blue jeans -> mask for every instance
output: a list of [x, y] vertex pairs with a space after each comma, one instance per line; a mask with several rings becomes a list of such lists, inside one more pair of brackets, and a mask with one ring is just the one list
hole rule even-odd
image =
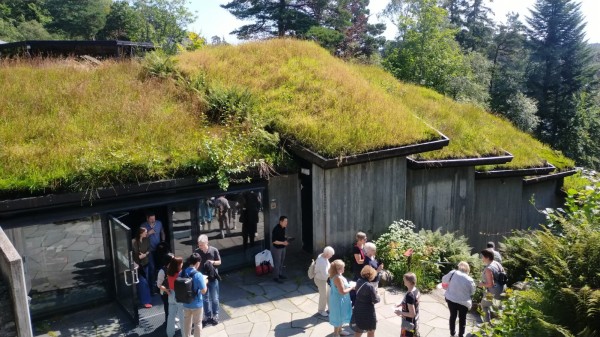
[[153, 251], [149, 251], [150, 255], [148, 255], [148, 263], [146, 267], [146, 277], [149, 284], [149, 289], [151, 293], [156, 289], [156, 269], [155, 265], [154, 256], [155, 252]]
[[208, 281], [207, 286], [207, 292], [203, 296], [204, 320], [208, 319], [213, 318], [218, 316], [219, 312], [219, 280], [216, 279]]
[[176, 302], [175, 296], [175, 292], [172, 290], [168, 298], [169, 306], [169, 314], [167, 320], [166, 333], [168, 337], [173, 337], [175, 334], [175, 318], [179, 318], [179, 323], [180, 325], [184, 324], [183, 305], [180, 303]]
[[[146, 304], [150, 304], [151, 302], [150, 286], [147, 279], [145, 275], [138, 270], [138, 275], [139, 283], [136, 285], [138, 294], [138, 298], [140, 302], [140, 304], [144, 305]], [[147, 266], [143, 267], [144, 271], [147, 271]]]

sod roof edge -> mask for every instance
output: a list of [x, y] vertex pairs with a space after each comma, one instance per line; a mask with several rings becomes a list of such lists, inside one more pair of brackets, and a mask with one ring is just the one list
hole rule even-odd
[[577, 173], [577, 169], [572, 169], [570, 170], [539, 176], [527, 178], [523, 180], [523, 184], [527, 185], [553, 180], [563, 178], [570, 176], [571, 176]]
[[488, 179], [499, 178], [518, 177], [522, 177], [536, 175], [544, 175], [550, 173], [557, 168], [553, 165], [549, 163], [543, 167], [537, 167], [522, 169], [498, 169], [487, 171], [475, 171], [475, 179]]
[[489, 165], [504, 164], [509, 162], [515, 157], [506, 150], [505, 154], [501, 156], [475, 157], [469, 158], [450, 159], [430, 160], [421, 160], [409, 157], [407, 158], [408, 162], [408, 167], [412, 169], [440, 168], [459, 167], [472, 166]]
[[355, 155], [344, 156], [337, 158], [326, 158], [315, 152], [289, 139], [286, 143], [287, 147], [295, 154], [301, 158], [306, 160], [324, 169], [328, 169], [357, 164], [373, 161], [397, 157], [404, 157], [412, 154], [419, 153], [441, 149], [449, 144], [450, 139], [438, 131], [440, 139], [431, 141], [384, 149], [365, 152]]

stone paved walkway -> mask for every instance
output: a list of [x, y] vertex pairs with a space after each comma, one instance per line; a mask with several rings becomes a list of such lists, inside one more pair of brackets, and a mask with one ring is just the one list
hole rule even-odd
[[[270, 277], [256, 277], [250, 268], [226, 275], [220, 286], [222, 309], [230, 318], [215, 326], [204, 327], [202, 336], [219, 337], [286, 337], [291, 336], [314, 337], [332, 337], [333, 328], [326, 319], [316, 314], [317, 310], [318, 294], [313, 282], [307, 278], [303, 267], [298, 267], [288, 273], [289, 279], [282, 284], [275, 283]], [[130, 323], [120, 315], [115, 315], [114, 304], [106, 309], [88, 313], [82, 312], [69, 316], [64, 316], [47, 324], [41, 324], [45, 329], [36, 336], [144, 336], [149, 337], [164, 336], [164, 316], [161, 312], [150, 317], [142, 318], [138, 327], [132, 327]], [[421, 337], [449, 337], [448, 322], [449, 311], [443, 298], [443, 290], [437, 290], [432, 293], [421, 295], [420, 318], [419, 328]], [[395, 287], [379, 288], [381, 300], [376, 306], [378, 321], [376, 337], [399, 337], [401, 321], [393, 312], [394, 305], [401, 302], [405, 294]], [[477, 319], [476, 315], [469, 313], [466, 332], [472, 331]], [[158, 297], [155, 305], [161, 306]], [[144, 315], [144, 309], [139, 312]]]

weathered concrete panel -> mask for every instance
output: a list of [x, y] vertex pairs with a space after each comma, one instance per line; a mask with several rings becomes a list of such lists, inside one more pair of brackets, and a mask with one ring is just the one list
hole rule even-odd
[[406, 176], [406, 159], [401, 157], [324, 170], [317, 168], [313, 165], [313, 204], [314, 248], [315, 252], [321, 250], [324, 245], [332, 245], [338, 254], [348, 253], [354, 240], [355, 233], [360, 230], [365, 231], [370, 237], [376, 237], [385, 231], [393, 221], [404, 218], [405, 214]]
[[[298, 251], [302, 249], [302, 241], [301, 243], [302, 231], [301, 204], [299, 180], [297, 174], [278, 176], [270, 178], [268, 186], [268, 197], [269, 199], [267, 204], [270, 234], [274, 226], [278, 224], [279, 217], [283, 215], [288, 216], [288, 226], [285, 233], [289, 236], [297, 239], [289, 245], [287, 252]], [[269, 233], [269, 242], [266, 246], [270, 248], [271, 238]]]
[[474, 221], [472, 225], [467, 228], [469, 242], [476, 252], [484, 248], [488, 241], [500, 242], [504, 236], [508, 236], [515, 229], [520, 229], [521, 219], [523, 186], [522, 177], [511, 177], [509, 178], [479, 179], [475, 180], [475, 204]]
[[452, 168], [408, 169], [406, 200], [407, 207], [406, 211], [407, 219], [413, 221], [418, 229], [440, 230], [450, 232], [457, 232], [463, 235], [467, 235], [466, 227], [473, 222], [475, 199], [474, 167], [450, 167]]
[[539, 212], [547, 208], [555, 208], [562, 207], [564, 203], [564, 200], [559, 191], [562, 186], [562, 178], [560, 179], [551, 180], [535, 183], [527, 184], [523, 186], [522, 206], [522, 214], [521, 229], [536, 228], [541, 224], [546, 223], [545, 215]]

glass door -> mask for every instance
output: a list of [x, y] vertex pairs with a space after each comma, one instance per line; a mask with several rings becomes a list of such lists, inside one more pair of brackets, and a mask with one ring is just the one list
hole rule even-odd
[[109, 215], [109, 225], [111, 233], [111, 240], [114, 276], [115, 281], [116, 299], [126, 312], [132, 319], [137, 326], [139, 318], [136, 301], [136, 285], [139, 281], [137, 272], [137, 268], [134, 264], [132, 256], [132, 242], [131, 229], [125, 225], [115, 217]]

